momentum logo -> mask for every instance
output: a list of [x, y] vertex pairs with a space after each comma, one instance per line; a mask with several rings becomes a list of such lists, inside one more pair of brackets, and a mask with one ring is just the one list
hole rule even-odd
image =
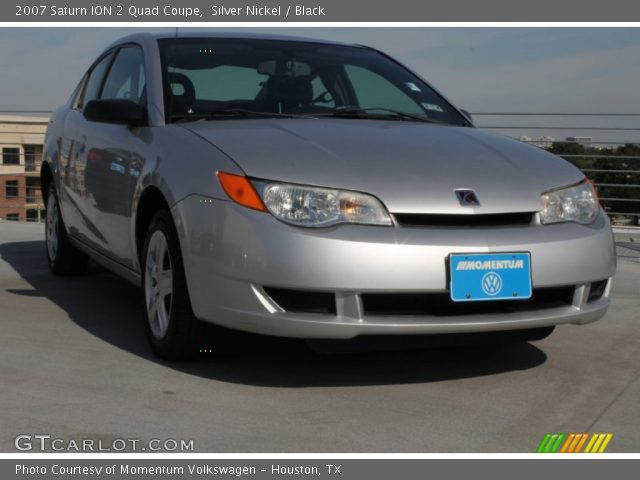
[[496, 260], [474, 261], [459, 261], [455, 270], [474, 270], [517, 269], [524, 269], [524, 260], [514, 260], [510, 259], [508, 260]]
[[612, 433], [595, 433], [591, 434], [587, 433], [546, 433], [544, 436], [537, 449], [537, 453], [603, 453], [611, 440], [613, 435]]

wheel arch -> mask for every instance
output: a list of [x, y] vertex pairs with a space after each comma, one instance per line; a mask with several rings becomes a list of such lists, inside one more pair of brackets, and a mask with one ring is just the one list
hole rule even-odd
[[48, 162], [43, 162], [41, 167], [40, 176], [40, 185], [42, 196], [46, 203], [47, 196], [50, 186], [54, 180], [52, 171], [50, 166]]
[[143, 262], [141, 258], [147, 230], [154, 215], [158, 210], [163, 209], [170, 211], [169, 203], [165, 196], [159, 188], [153, 185], [148, 185], [142, 192], [136, 206], [134, 228], [135, 246], [138, 260], [141, 266]]

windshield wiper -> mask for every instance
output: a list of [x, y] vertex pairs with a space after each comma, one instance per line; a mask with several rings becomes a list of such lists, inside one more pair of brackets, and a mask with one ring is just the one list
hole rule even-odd
[[[308, 117], [320, 117], [324, 116], [347, 117], [373, 119], [392, 119], [418, 121], [428, 123], [443, 123], [436, 120], [427, 118], [419, 115], [382, 107], [376, 107], [364, 108], [348, 106], [342, 106], [337, 108], [333, 111], [309, 114]], [[375, 111], [384, 112], [376, 114]]]
[[282, 118], [302, 118], [306, 119], [310, 116], [288, 113], [256, 111], [237, 108], [232, 108], [228, 109], [222, 109], [199, 113], [176, 114], [168, 116], [168, 119], [174, 122], [187, 121], [207, 120], [224, 117], [240, 117], [247, 118], [251, 117]]
[[171, 115], [167, 118], [173, 122], [209, 120], [225, 117], [246, 118], [254, 117], [273, 118], [292, 118], [309, 119], [323, 117], [337, 117], [371, 119], [388, 119], [417, 121], [427, 123], [444, 123], [418, 115], [387, 108], [379, 107], [364, 108], [348, 106], [341, 106], [332, 111], [301, 114], [278, 112], [255, 111], [246, 109], [236, 108], [223, 109], [206, 112], [178, 114]]

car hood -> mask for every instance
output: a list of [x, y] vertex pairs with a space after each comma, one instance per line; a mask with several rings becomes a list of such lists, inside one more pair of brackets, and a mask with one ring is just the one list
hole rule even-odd
[[[477, 129], [414, 122], [349, 119], [235, 119], [181, 124], [207, 140], [228, 155], [250, 177], [295, 183], [346, 189], [370, 193], [379, 198], [392, 213], [489, 213], [538, 211], [540, 204], [540, 194], [547, 190], [579, 182], [583, 177], [580, 171], [565, 161], [538, 148], [504, 137], [488, 134]], [[455, 189], [470, 189], [475, 191], [480, 203], [478, 207], [461, 206], [455, 194]]]

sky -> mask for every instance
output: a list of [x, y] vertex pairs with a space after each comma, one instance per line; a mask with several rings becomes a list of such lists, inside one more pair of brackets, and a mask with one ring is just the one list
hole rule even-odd
[[[242, 30], [322, 38], [369, 45], [390, 54], [418, 73], [458, 106], [473, 112], [545, 112], [640, 113], [640, 28], [368, 28], [342, 27], [338, 28], [246, 28]], [[175, 31], [168, 28], [0, 28], [0, 110], [50, 110], [65, 102], [87, 67], [110, 42], [129, 33], [141, 31]], [[640, 127], [640, 117], [576, 119], [508, 118], [475, 117], [477, 123], [486, 125], [514, 121], [521, 125], [539, 124], [546, 121], [579, 126], [595, 125]], [[595, 140], [638, 139], [640, 132], [591, 133]], [[531, 136], [547, 133], [559, 137], [572, 134], [585, 134], [585, 131], [542, 132], [524, 130]]]

